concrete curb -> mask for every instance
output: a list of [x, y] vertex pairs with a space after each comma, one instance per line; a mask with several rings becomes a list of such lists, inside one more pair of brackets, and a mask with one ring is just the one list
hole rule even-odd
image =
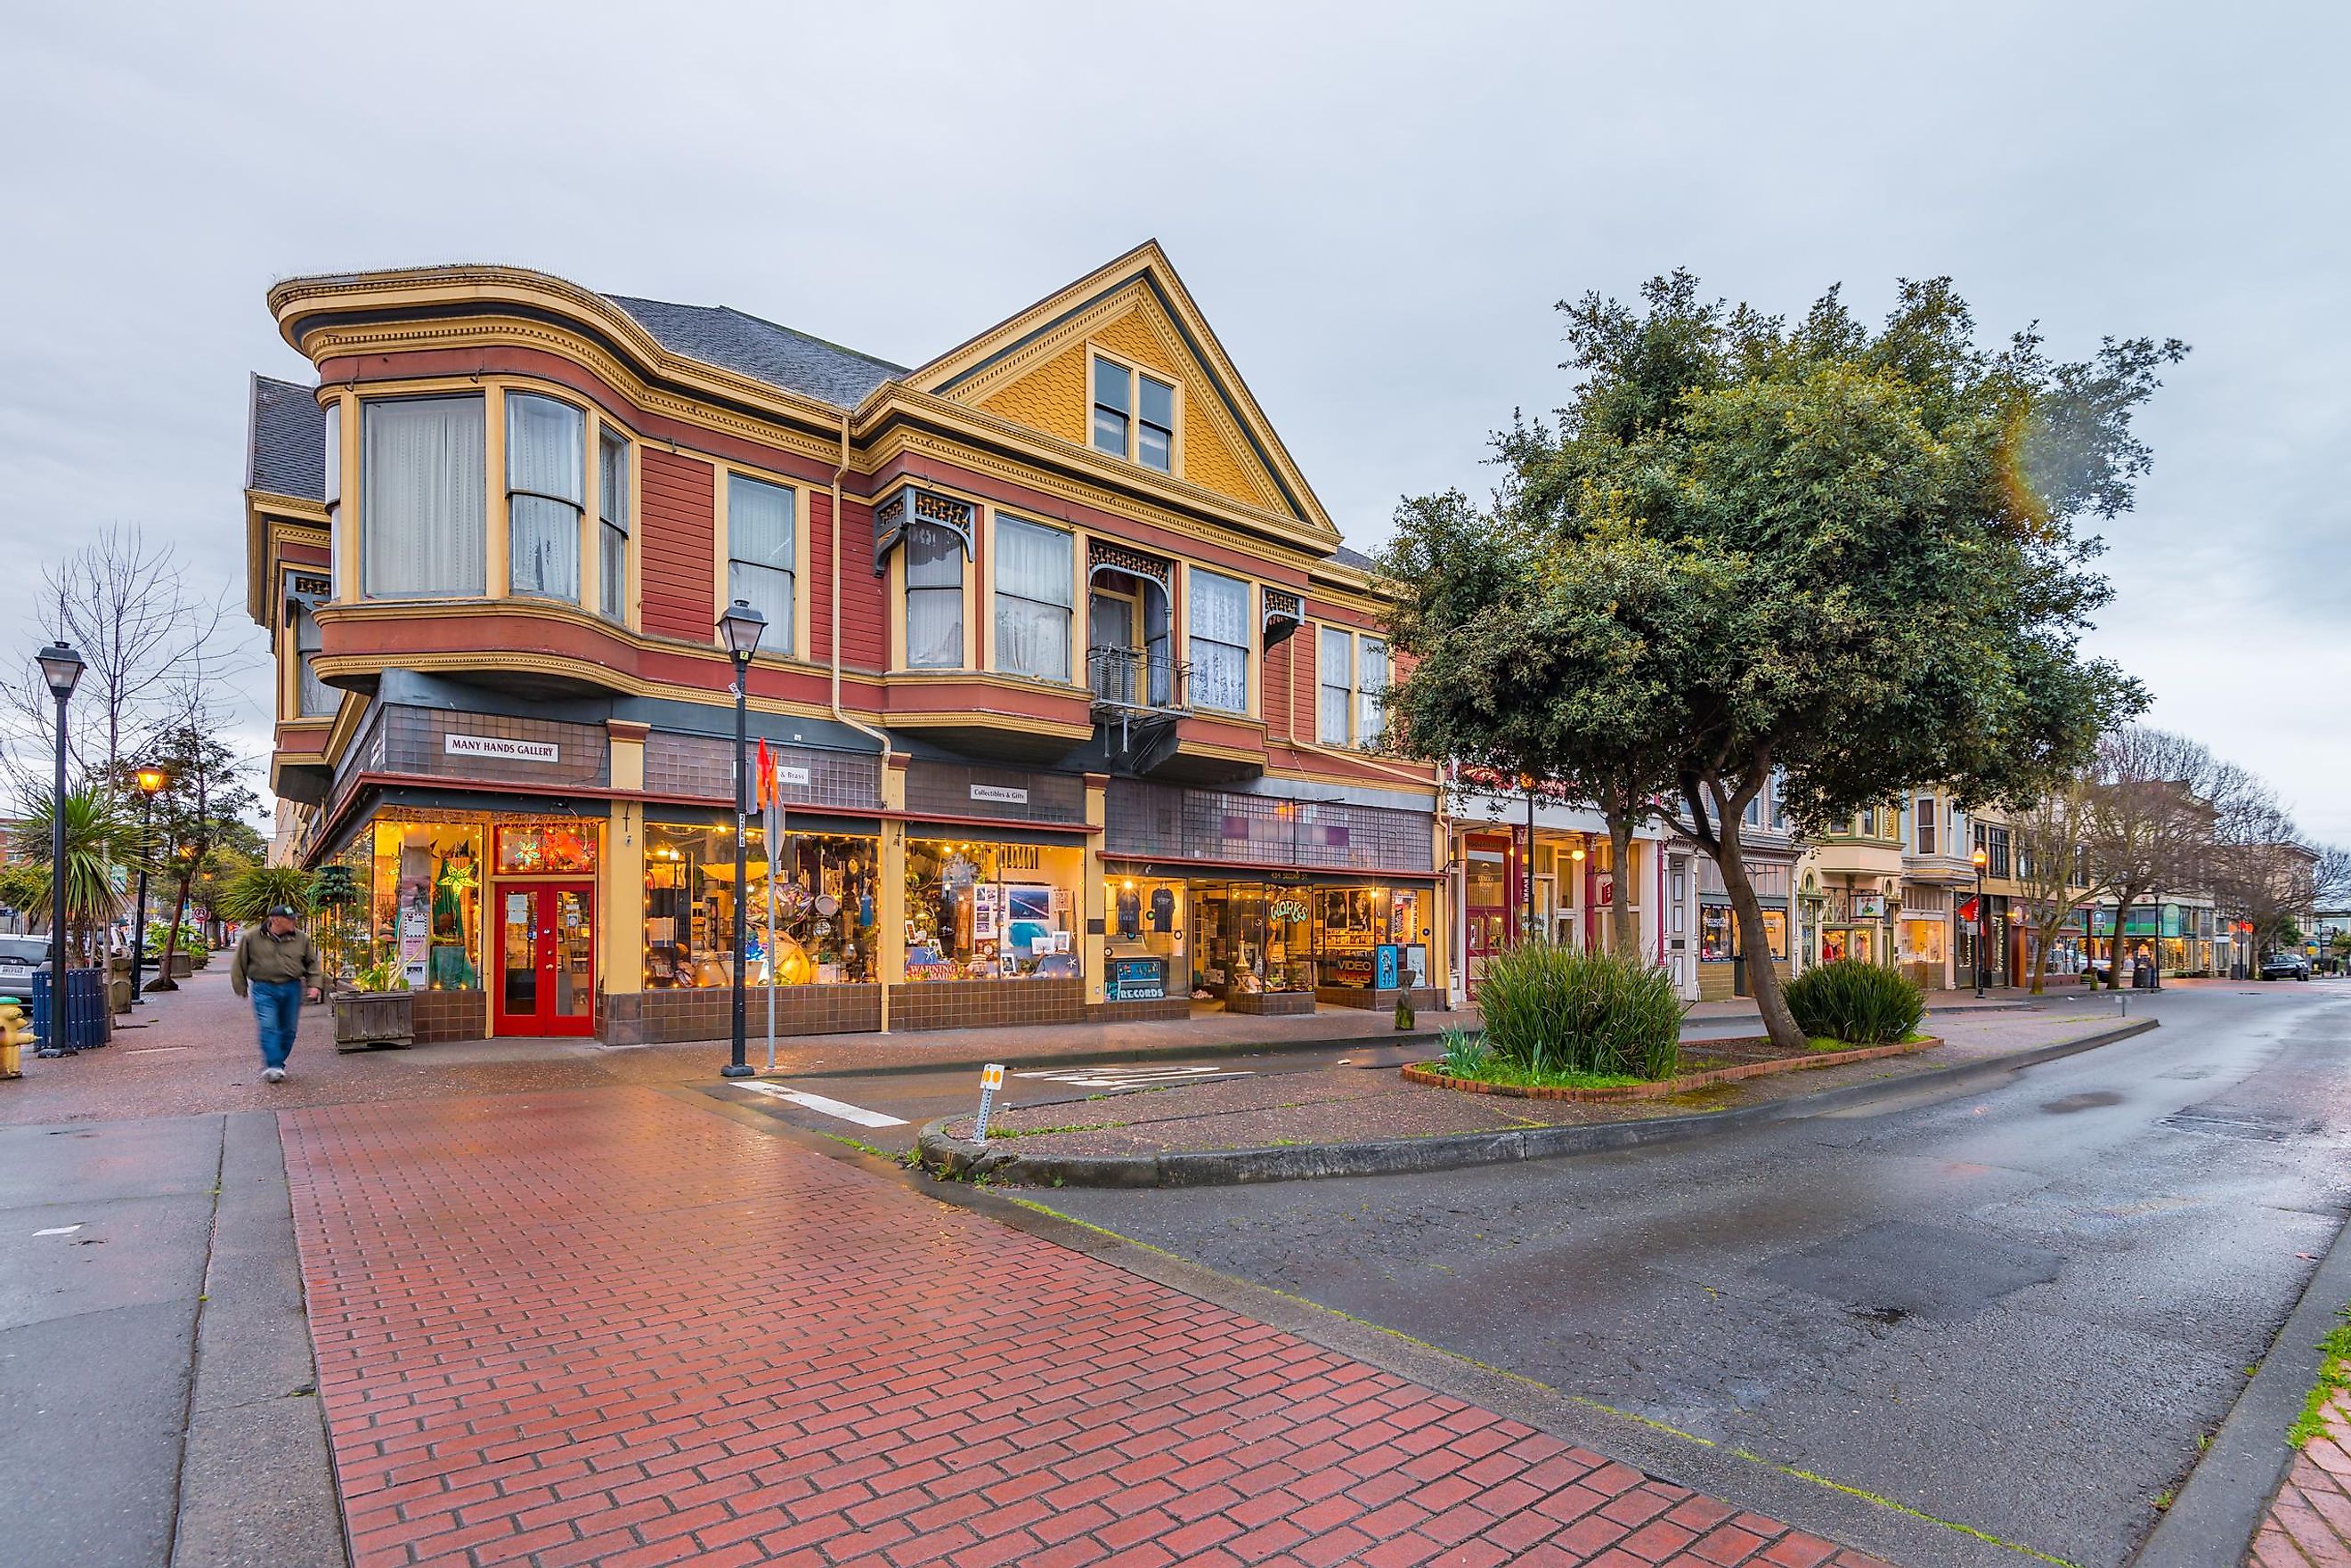
[[2173, 1503], [2133, 1558], [2132, 1568], [2204, 1568], [2243, 1562], [2294, 1455], [2286, 1435], [2318, 1375], [2322, 1358], [2318, 1346], [2351, 1298], [2351, 1223], [2341, 1228], [2304, 1291]]
[[1096, 1187], [1194, 1187], [1333, 1176], [1399, 1174], [1570, 1155], [1682, 1141], [1772, 1121], [1864, 1104], [1927, 1089], [1946, 1091], [2128, 1039], [2158, 1026], [2151, 1017], [2060, 1043], [1888, 1081], [1848, 1085], [1807, 1095], [1718, 1113], [1588, 1125], [1521, 1129], [1372, 1142], [1112, 1156], [1021, 1155], [1008, 1147], [948, 1137], [944, 1128], [960, 1116], [937, 1119], [923, 1127], [917, 1145], [925, 1163], [949, 1175], [1034, 1186]]

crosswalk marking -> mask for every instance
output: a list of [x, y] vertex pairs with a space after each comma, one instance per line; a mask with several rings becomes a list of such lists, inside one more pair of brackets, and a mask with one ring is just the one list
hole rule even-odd
[[1033, 1070], [1017, 1071], [1014, 1076], [1024, 1079], [1061, 1083], [1092, 1090], [1123, 1090], [1250, 1076], [1251, 1071], [1208, 1065], [1158, 1066], [1141, 1064], [1113, 1064], [1101, 1067]]
[[907, 1124], [904, 1119], [783, 1085], [754, 1081], [734, 1082], [734, 1087], [789, 1102], [808, 1110], [867, 1127], [900, 1126]]

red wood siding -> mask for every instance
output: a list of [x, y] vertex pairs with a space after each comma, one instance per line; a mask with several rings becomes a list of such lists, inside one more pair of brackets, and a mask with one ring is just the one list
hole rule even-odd
[[715, 599], [715, 481], [712, 465], [644, 446], [643, 485], [643, 517], [640, 544], [643, 631], [648, 634], [709, 641], [716, 617]]

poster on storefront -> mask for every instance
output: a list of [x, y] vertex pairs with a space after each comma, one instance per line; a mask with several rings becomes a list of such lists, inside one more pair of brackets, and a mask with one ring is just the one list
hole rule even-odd
[[401, 958], [410, 988], [419, 990], [426, 988], [432, 922], [432, 902], [430, 878], [410, 877], [401, 880], [399, 894], [399, 936]]
[[973, 937], [975, 941], [994, 941], [998, 935], [1003, 892], [1001, 884], [991, 883], [978, 883], [973, 890], [974, 908]]

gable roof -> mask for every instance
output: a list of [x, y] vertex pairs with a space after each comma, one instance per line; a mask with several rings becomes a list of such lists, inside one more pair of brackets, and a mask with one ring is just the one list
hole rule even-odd
[[778, 388], [813, 397], [843, 409], [854, 409], [877, 386], [904, 373], [904, 368], [727, 307], [695, 306], [609, 294], [605, 298], [622, 310], [670, 351], [745, 375]]
[[1007, 367], [1032, 355], [1041, 344], [1084, 332], [1081, 318], [1108, 307], [1113, 297], [1138, 287], [1151, 298], [1206, 379], [1207, 386], [1280, 497], [1279, 509], [1335, 545], [1339, 533], [1288, 453], [1155, 239], [1144, 243], [904, 375], [906, 385], [919, 392], [954, 398], [968, 382], [987, 386], [991, 371], [1001, 376]]
[[313, 387], [254, 373], [251, 378], [247, 488], [271, 494], [323, 502], [325, 417]]

